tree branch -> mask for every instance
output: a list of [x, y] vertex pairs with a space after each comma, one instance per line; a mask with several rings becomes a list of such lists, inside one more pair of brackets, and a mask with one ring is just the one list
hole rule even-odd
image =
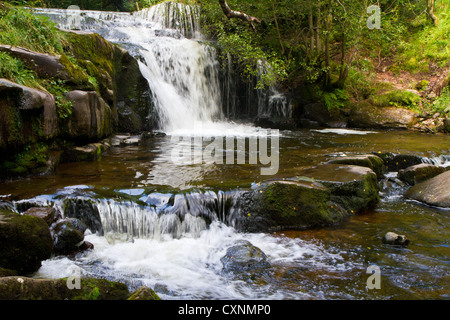
[[235, 11], [230, 8], [227, 3], [226, 0], [219, 0], [219, 2], [225, 16], [230, 19], [235, 18], [240, 19], [246, 22], [248, 22], [251, 27], [256, 34], [257, 31], [254, 23], [261, 23], [260, 19], [257, 18], [249, 15], [245, 13], [239, 11]]

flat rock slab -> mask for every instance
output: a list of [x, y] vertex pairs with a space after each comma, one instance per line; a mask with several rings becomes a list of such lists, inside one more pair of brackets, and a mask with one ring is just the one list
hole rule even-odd
[[412, 186], [425, 181], [445, 172], [447, 170], [443, 167], [439, 167], [431, 164], [422, 163], [424, 164], [415, 165], [399, 171], [398, 178], [402, 181]]
[[418, 184], [409, 189], [404, 196], [408, 199], [415, 200], [432, 206], [444, 208], [450, 208], [450, 170], [424, 182]]

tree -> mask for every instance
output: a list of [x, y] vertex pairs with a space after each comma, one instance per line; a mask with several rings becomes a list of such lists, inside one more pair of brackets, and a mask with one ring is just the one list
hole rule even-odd
[[435, 5], [435, 0], [427, 0], [427, 8], [426, 13], [427, 11], [428, 16], [436, 27], [438, 24], [438, 19], [434, 13]]
[[219, 0], [219, 3], [221, 7], [223, 12], [229, 19], [234, 18], [240, 19], [249, 23], [249, 24], [255, 33], [256, 32], [256, 28], [254, 23], [261, 23], [260, 19], [239, 11], [235, 11], [230, 8], [227, 3], [226, 0]]

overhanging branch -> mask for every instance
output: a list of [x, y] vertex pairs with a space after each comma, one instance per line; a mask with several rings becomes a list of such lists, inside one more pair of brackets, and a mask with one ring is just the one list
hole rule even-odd
[[235, 11], [230, 8], [227, 3], [226, 0], [219, 0], [219, 2], [224, 14], [230, 19], [235, 18], [242, 20], [249, 23], [249, 24], [255, 33], [257, 32], [255, 25], [255, 23], [261, 23], [260, 19], [257, 18], [249, 15], [245, 13], [239, 11]]

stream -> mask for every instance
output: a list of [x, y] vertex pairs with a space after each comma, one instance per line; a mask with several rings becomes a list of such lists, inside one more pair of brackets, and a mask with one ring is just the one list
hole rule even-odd
[[[423, 134], [404, 131], [367, 131], [339, 129], [279, 131], [279, 167], [276, 175], [266, 176], [261, 174], [262, 164], [179, 163], [173, 160], [174, 151], [186, 142], [173, 137], [231, 137], [245, 141], [265, 135], [267, 131], [237, 118], [231, 121], [227, 116], [236, 113], [240, 103], [233, 99], [233, 78], [220, 76], [220, 68], [214, 48], [207, 45], [200, 32], [197, 9], [169, 2], [134, 14], [80, 11], [82, 30], [98, 32], [109, 41], [120, 44], [138, 58], [141, 71], [149, 83], [159, 118], [159, 129], [165, 133], [142, 141], [139, 145], [115, 147], [108, 150], [98, 161], [60, 164], [53, 174], [2, 183], [0, 187], [0, 198], [13, 201], [18, 210], [33, 206], [54, 206], [64, 215], [67, 199], [87, 201], [100, 215], [103, 233], [86, 231], [85, 240], [93, 244], [94, 249], [79, 253], [75, 256], [58, 256], [42, 262], [42, 268], [32, 276], [36, 278], [55, 278], [70, 277], [75, 267], [84, 276], [99, 277], [126, 283], [131, 291], [143, 285], [153, 288], [162, 299], [210, 300], [233, 299], [272, 300], [331, 299], [450, 299], [450, 283], [449, 212], [403, 199], [406, 188], [388, 179], [396, 177], [396, 172], [387, 173], [386, 178], [380, 180], [381, 200], [374, 210], [352, 217], [340, 226], [313, 230], [266, 233], [243, 233], [234, 228], [231, 216], [234, 194], [269, 180], [280, 180], [295, 177], [301, 170], [324, 163], [338, 156], [387, 152], [423, 156], [423, 161], [446, 167], [450, 165], [450, 145], [448, 136]], [[233, 274], [224, 271], [221, 260], [228, 248], [241, 240], [247, 240], [266, 253], [270, 267], [263, 272]], [[259, 117], [291, 117], [289, 100], [272, 87], [262, 92], [248, 88], [247, 102]], [[382, 244], [381, 237], [390, 231], [405, 235], [412, 241], [406, 249]], [[35, 13], [48, 16], [63, 28], [68, 26], [66, 11], [53, 9], [38, 9]], [[366, 287], [369, 276], [367, 267], [377, 265], [381, 271], [381, 289], [370, 290]]]

